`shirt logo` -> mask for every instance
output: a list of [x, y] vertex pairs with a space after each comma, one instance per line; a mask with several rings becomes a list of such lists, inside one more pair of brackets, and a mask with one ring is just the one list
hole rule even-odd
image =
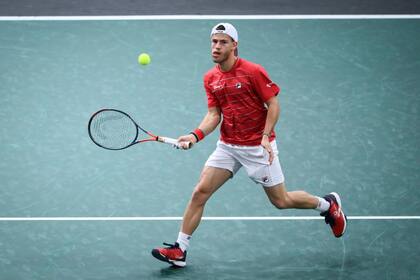
[[222, 89], [223, 86], [221, 85], [217, 85], [213, 87], [214, 92], [215, 90], [219, 90]]
[[272, 84], [273, 83], [269, 83], [265, 85], [267, 86], [265, 87], [271, 88]]
[[240, 82], [238, 82], [235, 86], [237, 89], [241, 88], [242, 86]]

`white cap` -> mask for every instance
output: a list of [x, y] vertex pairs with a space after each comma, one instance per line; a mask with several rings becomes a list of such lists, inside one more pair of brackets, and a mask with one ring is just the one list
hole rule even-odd
[[237, 31], [233, 25], [229, 23], [218, 23], [218, 24], [214, 26], [211, 32], [211, 36], [215, 35], [213, 34], [218, 34], [220, 33], [229, 35], [235, 42], [238, 42], [238, 35]]

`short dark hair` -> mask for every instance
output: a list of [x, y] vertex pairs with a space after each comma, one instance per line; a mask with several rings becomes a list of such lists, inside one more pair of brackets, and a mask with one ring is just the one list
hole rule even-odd
[[[217, 26], [216, 29], [217, 30], [221, 30], [225, 31], [226, 29], [224, 25], [222, 24], [221, 24]], [[234, 42], [236, 41], [230, 36], [228, 37], [231, 38], [231, 41]]]

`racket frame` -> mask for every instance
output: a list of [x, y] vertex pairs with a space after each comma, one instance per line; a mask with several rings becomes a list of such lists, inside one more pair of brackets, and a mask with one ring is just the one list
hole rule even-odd
[[[180, 144], [177, 139], [166, 137], [158, 136], [151, 133], [143, 128], [135, 122], [131, 116], [121, 110], [105, 108], [98, 111], [93, 114], [90, 119], [88, 125], [88, 130], [89, 136], [94, 143], [98, 146], [105, 149], [110, 150], [122, 150], [132, 146], [139, 143], [154, 141], [167, 144], [174, 146], [178, 148], [182, 148]], [[136, 127], [136, 135], [133, 141], [129, 144], [123, 147], [119, 148], [112, 148], [106, 147], [100, 144], [96, 141], [92, 135], [91, 130], [91, 125], [93, 120], [96, 116], [105, 111], [111, 111], [120, 113], [124, 115], [130, 119]], [[142, 139], [138, 140], [139, 134], [139, 130], [150, 136], [150, 138]], [[191, 143], [188, 143], [188, 147], [191, 147]]]

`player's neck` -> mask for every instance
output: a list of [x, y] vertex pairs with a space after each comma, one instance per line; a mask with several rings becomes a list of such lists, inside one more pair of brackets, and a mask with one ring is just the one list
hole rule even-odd
[[231, 55], [228, 59], [220, 63], [219, 64], [220, 70], [224, 72], [227, 72], [231, 70], [235, 64], [238, 58], [237, 56]]

